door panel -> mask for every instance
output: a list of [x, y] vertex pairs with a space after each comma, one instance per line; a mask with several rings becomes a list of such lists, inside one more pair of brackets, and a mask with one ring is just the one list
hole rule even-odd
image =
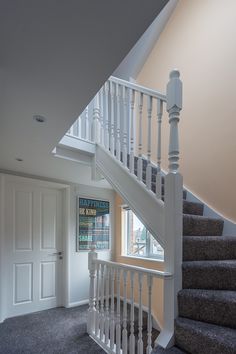
[[33, 264], [31, 263], [21, 263], [19, 264], [14, 264], [13, 276], [14, 278], [14, 304], [19, 304], [27, 302], [32, 302], [33, 294], [32, 281], [33, 271], [32, 273], [33, 268]]
[[62, 279], [62, 260], [57, 253], [62, 251], [62, 192], [58, 189], [42, 187], [35, 184], [18, 183], [9, 181], [6, 187], [6, 234], [5, 241], [6, 245], [7, 275], [7, 280], [8, 317], [41, 310], [54, 307], [61, 305]]

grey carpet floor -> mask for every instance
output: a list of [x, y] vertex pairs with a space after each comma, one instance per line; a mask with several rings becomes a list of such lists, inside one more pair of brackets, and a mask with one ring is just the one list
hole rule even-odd
[[0, 326], [0, 354], [75, 354], [81, 353], [88, 354], [100, 354], [105, 353], [86, 333], [87, 311], [87, 305], [69, 309], [61, 308], [52, 309], [23, 316], [16, 317], [5, 320]]

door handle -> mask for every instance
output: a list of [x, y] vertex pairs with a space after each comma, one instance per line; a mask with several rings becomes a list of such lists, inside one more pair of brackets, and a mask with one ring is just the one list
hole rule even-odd
[[48, 255], [52, 256], [54, 255], [61, 256], [62, 256], [62, 252], [60, 251], [58, 252], [56, 252]]

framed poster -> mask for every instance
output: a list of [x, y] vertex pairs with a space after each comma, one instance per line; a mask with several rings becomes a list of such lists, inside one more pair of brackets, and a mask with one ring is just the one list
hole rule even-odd
[[109, 206], [109, 202], [95, 199], [83, 198], [77, 197], [77, 235], [76, 239], [77, 247], [77, 251], [89, 251], [92, 244], [98, 250], [109, 250], [110, 230], [110, 223]]

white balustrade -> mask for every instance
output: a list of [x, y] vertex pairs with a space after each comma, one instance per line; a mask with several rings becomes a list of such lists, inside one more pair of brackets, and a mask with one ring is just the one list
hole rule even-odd
[[[154, 346], [152, 339], [152, 297], [153, 295], [152, 286], [154, 278], [165, 279], [172, 279], [172, 275], [169, 273], [113, 262], [106, 261], [98, 259], [96, 253], [93, 249], [89, 254], [90, 286], [90, 298], [88, 314], [89, 314], [88, 328], [88, 332], [107, 352], [117, 354], [136, 354], [136, 348], [138, 354], [142, 354], [146, 352], [150, 354]], [[146, 291], [148, 300], [147, 307], [148, 324], [147, 322], [147, 347], [144, 348], [143, 337], [143, 310], [142, 294]], [[135, 333], [134, 328], [135, 298], [134, 294], [135, 282], [135, 278], [138, 282], [138, 298], [135, 300], [138, 301], [138, 333]], [[94, 291], [95, 276], [96, 274], [96, 291]], [[104, 318], [104, 299], [105, 301], [105, 321]], [[123, 308], [121, 317], [121, 303]], [[146, 279], [146, 287], [143, 280]], [[104, 296], [104, 287], [105, 289], [105, 299]]]
[[[110, 77], [93, 100], [66, 134], [72, 138], [84, 139], [102, 145], [115, 163], [119, 165], [122, 170], [122, 176], [132, 175], [136, 185], [140, 186], [141, 190], [156, 198], [158, 206], [158, 218], [163, 221], [160, 238], [163, 242], [166, 274], [175, 274], [173, 278], [162, 276], [164, 280], [164, 326], [157, 341], [159, 345], [166, 347], [173, 341], [174, 325], [174, 320], [177, 315], [176, 299], [178, 290], [181, 289], [182, 235], [182, 192], [183, 184], [182, 177], [179, 173], [179, 139], [178, 126], [182, 104], [182, 84], [178, 70], [173, 70], [170, 75], [165, 95], [142, 86], [114, 77]], [[130, 302], [132, 308], [135, 282], [133, 278], [137, 272], [139, 296], [139, 305], [142, 310], [142, 300], [143, 278], [148, 276], [147, 281], [149, 308], [151, 308], [152, 286], [152, 280], [156, 275], [121, 265], [108, 263], [95, 259], [89, 264], [99, 264], [100, 268], [90, 268], [90, 275], [91, 279], [89, 305], [88, 332], [98, 340], [110, 353], [134, 353], [134, 342], [133, 313], [131, 309], [131, 318], [127, 319], [127, 289], [130, 285]], [[168, 157], [169, 168], [166, 176], [161, 170], [163, 141], [162, 136], [162, 127], [164, 106], [168, 114], [169, 126]], [[137, 348], [139, 354], [143, 354], [142, 321], [142, 311], [140, 310]], [[149, 354], [153, 345], [151, 341], [151, 311], [148, 317], [148, 343], [145, 349]], [[123, 314], [120, 305], [121, 294], [120, 286], [123, 282]], [[128, 333], [127, 320], [130, 321], [130, 332]], [[157, 231], [153, 236], [159, 238]], [[94, 284], [96, 275], [96, 290]], [[126, 195], [126, 200], [130, 196]]]

